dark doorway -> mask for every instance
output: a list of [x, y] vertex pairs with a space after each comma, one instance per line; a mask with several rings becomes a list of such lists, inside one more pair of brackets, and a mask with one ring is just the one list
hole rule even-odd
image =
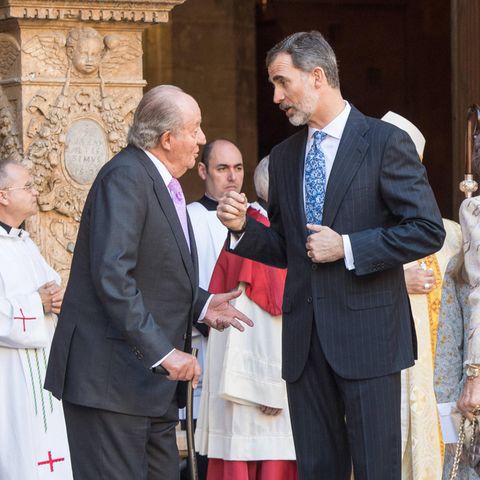
[[411, 120], [422, 132], [427, 140], [424, 157], [429, 177], [443, 215], [452, 218], [452, 172], [450, 22], [450, 1], [443, 0], [259, 0], [257, 7], [258, 131], [260, 158], [268, 153], [273, 146], [295, 131], [272, 101], [273, 90], [267, 79], [264, 62], [266, 52], [278, 41], [293, 32], [316, 29], [322, 32], [335, 50], [339, 64], [343, 96], [368, 116], [382, 117], [390, 109]]

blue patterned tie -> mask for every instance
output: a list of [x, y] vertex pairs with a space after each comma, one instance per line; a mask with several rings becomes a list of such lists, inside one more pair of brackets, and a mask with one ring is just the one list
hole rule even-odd
[[314, 134], [314, 141], [307, 155], [305, 162], [305, 211], [307, 223], [318, 225], [322, 224], [323, 209], [324, 205], [326, 188], [326, 173], [325, 156], [320, 144], [327, 135], [326, 133], [317, 130]]

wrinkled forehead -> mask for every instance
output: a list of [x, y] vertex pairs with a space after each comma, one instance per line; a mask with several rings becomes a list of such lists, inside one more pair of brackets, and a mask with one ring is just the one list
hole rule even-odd
[[178, 96], [177, 103], [182, 115], [183, 120], [185, 125], [192, 124], [192, 123], [199, 124], [201, 121], [201, 111], [199, 106], [195, 99], [189, 95], [182, 92], [180, 92]]
[[289, 78], [295, 75], [298, 75], [301, 71], [293, 65], [292, 59], [290, 54], [285, 53], [278, 53], [269, 65], [268, 68], [269, 81], [273, 83], [281, 78]]

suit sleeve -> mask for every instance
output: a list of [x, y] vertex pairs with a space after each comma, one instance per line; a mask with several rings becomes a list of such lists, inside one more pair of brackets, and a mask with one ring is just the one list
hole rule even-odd
[[165, 333], [145, 306], [142, 293], [138, 288], [133, 273], [137, 264], [137, 256], [143, 228], [147, 213], [147, 195], [146, 180], [139, 169], [123, 167], [113, 170], [101, 180], [95, 193], [90, 221], [90, 250], [92, 281], [105, 309], [114, 325], [123, 334], [130, 345], [139, 346], [144, 354], [143, 361], [146, 367], [150, 367], [174, 348]]
[[[228, 249], [231, 253], [263, 263], [267, 265], [279, 268], [286, 268], [287, 264], [286, 247], [283, 222], [279, 205], [274, 153], [270, 154], [269, 173], [269, 201], [268, 216], [270, 223], [270, 228], [264, 225], [250, 217], [247, 218], [246, 230], [240, 241], [234, 249]], [[227, 245], [230, 245], [230, 234], [227, 240]]]
[[354, 258], [356, 275], [363, 275], [397, 266], [428, 255], [438, 251], [442, 246], [445, 236], [442, 220], [437, 204], [427, 178], [425, 169], [419, 160], [413, 143], [405, 132], [394, 128], [386, 142], [380, 169], [380, 193], [388, 213], [390, 226], [375, 228], [349, 234]]

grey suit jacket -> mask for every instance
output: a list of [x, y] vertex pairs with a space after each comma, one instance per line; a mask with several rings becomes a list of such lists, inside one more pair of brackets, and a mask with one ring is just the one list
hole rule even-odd
[[315, 264], [307, 257], [305, 244], [307, 236], [303, 196], [303, 169], [308, 129], [303, 129], [275, 147], [270, 155], [269, 229], [248, 219], [245, 235], [233, 252], [278, 267], [288, 267], [283, 306], [283, 376], [288, 381], [294, 381], [300, 376], [308, 356], [312, 327], [314, 320], [324, 355], [336, 373], [345, 378], [369, 378], [395, 372], [412, 365], [416, 351], [415, 333], [403, 273], [403, 264], [435, 252], [441, 247], [445, 235], [439, 211], [422, 165], [408, 135], [400, 129], [379, 120], [367, 117], [353, 107], [341, 139], [328, 183], [324, 207], [323, 223], [338, 233], [349, 235], [356, 269], [348, 272], [342, 259], [331, 263]]
[[129, 145], [102, 168], [93, 184], [84, 207], [69, 280], [51, 350], [45, 385], [55, 396], [76, 404], [134, 415], [161, 416], [167, 409], [175, 395], [176, 383], [152, 372], [150, 367], [174, 348], [184, 350], [187, 333], [208, 297], [207, 293], [199, 290], [197, 256], [193, 232], [190, 227], [191, 254], [188, 248], [173, 202], [157, 169], [142, 150]]

